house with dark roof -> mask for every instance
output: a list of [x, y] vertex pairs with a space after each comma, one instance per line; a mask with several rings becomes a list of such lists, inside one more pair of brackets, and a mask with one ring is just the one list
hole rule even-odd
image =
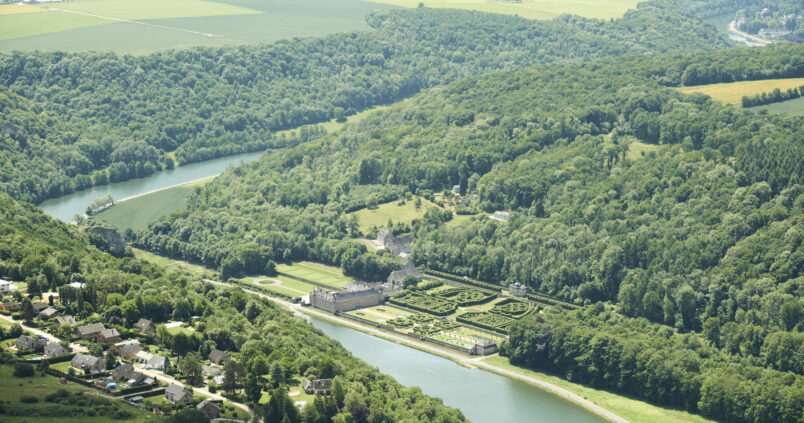
[[223, 351], [216, 349], [212, 349], [209, 354], [208, 357], [211, 363], [220, 364], [226, 361], [230, 358], [229, 354]]
[[10, 312], [18, 311], [21, 305], [19, 302], [13, 301], [8, 301], [0, 303], [0, 310]]
[[125, 359], [130, 359], [134, 358], [141, 349], [140, 342], [136, 339], [127, 341], [121, 342], [116, 343], [109, 347], [109, 351], [110, 351]]
[[496, 353], [498, 349], [497, 345], [494, 341], [487, 339], [482, 339], [476, 342], [471, 351], [471, 354], [475, 355], [484, 356]]
[[175, 383], [171, 383], [165, 390], [165, 399], [171, 402], [176, 403], [182, 403], [190, 401], [192, 397], [192, 391]]
[[56, 342], [48, 342], [44, 349], [44, 354], [50, 358], [57, 357], [69, 354], [71, 352], [67, 348], [63, 347], [60, 343]]
[[408, 276], [414, 276], [418, 281], [422, 280], [423, 276], [417, 268], [413, 267], [398, 270], [393, 272], [388, 276], [387, 281], [389, 283], [400, 283]]
[[308, 394], [318, 394], [329, 395], [331, 390], [332, 384], [332, 379], [312, 379], [302, 378], [302, 389]]
[[211, 402], [207, 399], [205, 399], [196, 406], [196, 408], [202, 411], [208, 415], [212, 420], [218, 417], [220, 413], [220, 409], [216, 404]]
[[38, 318], [42, 320], [48, 320], [60, 314], [58, 310], [53, 307], [47, 307], [38, 314]]
[[85, 340], [90, 338], [94, 338], [101, 332], [105, 329], [104, 325], [100, 323], [94, 323], [86, 325], [77, 328], [76, 333], [80, 338]]
[[154, 325], [152, 321], [144, 318], [140, 318], [135, 324], [134, 326], [139, 329], [141, 333], [148, 335], [155, 335], [155, 330]]
[[167, 365], [167, 357], [158, 355], [153, 355], [145, 364], [146, 368], [160, 371], [164, 371]]
[[76, 325], [76, 321], [74, 317], [70, 315], [68, 315], [58, 316], [55, 322], [55, 326], [58, 327], [64, 324], [67, 324], [71, 326], [75, 326]]
[[48, 339], [45, 337], [33, 337], [26, 335], [22, 335], [16, 340], [15, 344], [18, 350], [25, 350], [42, 351], [48, 343]]
[[96, 335], [96, 342], [102, 343], [105, 342], [116, 342], [120, 340], [120, 335], [117, 329], [112, 328], [110, 329], [105, 329], [100, 332]]
[[[123, 381], [127, 383], [131, 386], [136, 386], [144, 384], [150, 379], [144, 374], [135, 370], [134, 366], [129, 363], [124, 363], [116, 368], [113, 372], [113, 378], [119, 381]], [[151, 384], [153, 383], [151, 379]]]
[[105, 371], [105, 365], [104, 360], [98, 357], [92, 356], [87, 354], [83, 354], [79, 353], [71, 360], [71, 366], [76, 369], [83, 371], [86, 373], [99, 373]]
[[49, 303], [45, 302], [35, 302], [32, 304], [34, 310], [37, 314], [41, 312], [47, 308], [50, 307]]

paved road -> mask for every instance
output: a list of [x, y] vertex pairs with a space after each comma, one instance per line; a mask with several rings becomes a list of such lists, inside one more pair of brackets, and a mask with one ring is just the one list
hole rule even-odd
[[[49, 340], [53, 342], [61, 342], [61, 339], [53, 335], [39, 329], [31, 327], [25, 325], [19, 321], [15, 321], [9, 316], [4, 315], [0, 314], [0, 319], [2, 319], [14, 323], [19, 323], [23, 329], [32, 333], [39, 336], [44, 336]], [[86, 347], [82, 345], [74, 343], [70, 343], [69, 346], [73, 352], [79, 352], [84, 353], [88, 351]]]
[[[525, 382], [542, 388], [560, 397], [577, 404], [594, 413], [610, 421], [617, 423], [630, 423], [626, 419], [582, 397], [556, 385], [483, 362], [480, 357], [475, 357], [463, 354], [428, 343], [418, 341], [412, 338], [387, 331], [371, 326], [359, 323], [352, 320], [335, 316], [329, 313], [291, 303], [254, 291], [243, 288], [247, 292], [270, 300], [292, 311], [296, 311], [311, 315], [385, 339], [422, 350], [444, 357], [471, 368], [478, 368]], [[233, 286], [221, 282], [205, 279], [208, 283], [221, 286]]]

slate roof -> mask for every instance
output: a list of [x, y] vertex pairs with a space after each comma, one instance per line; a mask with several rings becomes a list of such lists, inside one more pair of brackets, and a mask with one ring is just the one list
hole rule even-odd
[[93, 356], [79, 353], [71, 360], [71, 366], [80, 369], [87, 369], [104, 368], [103, 361], [98, 357]]
[[94, 323], [86, 325], [77, 328], [77, 332], [79, 336], [90, 336], [101, 332], [105, 330], [104, 324], [99, 323]]
[[174, 383], [172, 383], [166, 388], [165, 392], [166, 396], [172, 397], [172, 402], [183, 402], [187, 401], [192, 397], [192, 393], [186, 388]]
[[70, 324], [68, 325], [74, 326], [76, 325], [76, 321], [74, 317], [70, 315], [65, 315], [63, 316], [59, 316], [56, 321], [57, 325]]
[[153, 331], [154, 327], [152, 321], [144, 318], [141, 318], [136, 322], [135, 327], [139, 328], [143, 333]]
[[330, 390], [332, 385], [332, 379], [314, 379], [310, 380], [303, 377], [302, 383], [302, 387], [305, 391], [310, 390], [317, 391], [321, 391]]
[[63, 347], [60, 343], [56, 342], [48, 342], [44, 349], [45, 355], [49, 357], [56, 357], [64, 355], [69, 354], [69, 350]]
[[31, 305], [33, 305], [34, 311], [38, 313], [47, 308], [50, 307], [49, 303], [45, 302], [35, 302]]
[[406, 276], [413, 275], [419, 279], [423, 278], [421, 272], [416, 268], [406, 268], [402, 269], [392, 272], [388, 277], [387, 282], [392, 283], [397, 282], [401, 282]]
[[208, 357], [211, 362], [218, 363], [225, 361], [229, 359], [229, 355], [225, 352], [217, 349], [212, 349], [209, 354]]
[[118, 329], [110, 328], [112, 329], [105, 329], [98, 334], [105, 339], [109, 339], [115, 337], [119, 337], [120, 333], [116, 330]]
[[128, 356], [135, 354], [141, 350], [139, 340], [135, 339], [132, 340], [121, 342], [114, 344], [117, 350], [118, 354]]
[[46, 345], [49, 339], [42, 337], [33, 337], [26, 335], [22, 335], [16, 340], [15, 344], [19, 350], [38, 350], [43, 349]]
[[203, 411], [208, 415], [213, 418], [217, 417], [219, 415], [220, 411], [219, 407], [215, 404], [206, 399], [205, 399], [196, 406], [196, 408]]
[[59, 313], [58, 310], [53, 307], [47, 307], [46, 309], [42, 310], [39, 314], [39, 318], [41, 319], [45, 319], [45, 320], [53, 317]]

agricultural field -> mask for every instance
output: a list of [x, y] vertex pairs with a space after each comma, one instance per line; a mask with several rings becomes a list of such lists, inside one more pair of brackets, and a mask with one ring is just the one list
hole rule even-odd
[[175, 210], [179, 210], [185, 208], [187, 195], [194, 189], [183, 185], [162, 190], [120, 202], [109, 208], [91, 217], [92, 221], [114, 226], [123, 231], [130, 229], [137, 231], [147, 229], [148, 224], [155, 221], [161, 216], [166, 215]]
[[353, 280], [343, 275], [342, 269], [318, 263], [310, 262], [297, 262], [290, 264], [278, 264], [276, 268], [278, 272], [319, 283], [325, 285], [330, 286], [335, 289], [339, 289]]
[[[362, 209], [355, 212], [349, 213], [357, 216], [360, 231], [366, 234], [372, 234], [377, 231], [374, 229], [386, 226], [389, 220], [398, 223], [400, 222], [409, 224], [415, 219], [421, 219], [429, 207], [437, 207], [435, 204], [423, 198], [415, 197], [410, 200], [405, 200], [403, 205], [400, 201], [395, 201], [379, 205], [374, 209]], [[421, 198], [421, 206], [418, 208], [415, 207], [415, 198]]]
[[799, 116], [804, 116], [804, 96], [799, 98], [781, 102], [758, 106], [745, 109], [751, 111], [756, 111], [765, 110], [772, 113], [789, 114]]
[[380, 3], [412, 8], [418, 6], [421, 1], [425, 7], [440, 8], [452, 8], [504, 14], [515, 15], [530, 19], [551, 19], [565, 13], [578, 15], [591, 18], [604, 19], [621, 17], [627, 10], [635, 7], [639, 0], [581, 0], [570, 2], [566, 2], [558, 0], [530, 0], [514, 1], [492, 0], [381, 0], [372, 0]]
[[804, 85], [804, 78], [789, 78], [785, 79], [772, 79], [752, 81], [745, 81], [694, 86], [684, 87], [678, 89], [684, 94], [697, 93], [702, 93], [722, 102], [735, 105], [741, 105], [743, 96], [749, 96], [773, 91], [776, 87], [785, 92], [788, 88], [797, 88]]
[[[33, 416], [37, 413], [47, 414], [47, 409], [55, 403], [49, 403], [44, 400], [47, 395], [63, 390], [73, 394], [80, 394], [85, 398], [89, 397], [96, 398], [100, 397], [95, 390], [74, 383], [60, 384], [59, 379], [53, 376], [38, 374], [32, 377], [22, 378], [16, 378], [12, 376], [13, 370], [11, 366], [4, 365], [0, 367], [0, 380], [4, 381], [0, 386], [0, 396], [3, 400], [3, 406], [6, 411], [18, 407], [24, 408], [21, 412], [28, 415], [18, 416], [12, 416], [7, 413], [2, 416], [2, 422], [22, 422], [35, 423], [58, 422], [62, 423], [105, 422], [110, 421], [108, 416], [92, 416], [84, 415], [84, 408], [67, 405], [60, 408], [58, 418], [49, 416]], [[117, 400], [108, 400], [104, 408], [111, 407], [132, 413], [133, 417], [129, 419], [117, 419], [113, 421], [123, 423], [138, 423], [152, 421], [150, 413], [129, 406]], [[24, 395], [37, 397], [38, 402], [31, 404], [22, 404], [19, 399]], [[78, 414], [71, 417], [68, 413], [74, 413]]]
[[182, 48], [194, 46], [217, 46], [269, 42], [296, 37], [319, 36], [339, 32], [367, 29], [364, 17], [373, 10], [393, 7], [357, 0], [343, 0], [336, 2], [325, 0], [303, 0], [291, 2], [279, 0], [254, 1], [250, 0], [223, 0], [219, 1], [199, 0], [77, 0], [69, 2], [27, 6], [0, 5], [0, 51], [26, 50], [97, 51], [113, 51], [119, 53], [143, 53], [170, 48]]

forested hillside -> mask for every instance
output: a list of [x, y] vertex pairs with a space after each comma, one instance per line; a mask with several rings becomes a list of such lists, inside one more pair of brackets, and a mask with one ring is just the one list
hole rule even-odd
[[[796, 363], [804, 350], [801, 336], [804, 221], [804, 118], [746, 112], [699, 95], [686, 96], [668, 87], [697, 62], [704, 69], [722, 68], [721, 77], [743, 79], [748, 75], [804, 75], [804, 47], [787, 46], [702, 54], [628, 57], [585, 64], [542, 66], [473, 78], [426, 92], [331, 135], [230, 171], [190, 196], [188, 211], [173, 213], [138, 235], [138, 243], [161, 253], [219, 266], [226, 275], [252, 270], [254, 263], [308, 258], [339, 265], [352, 276], [377, 280], [397, 264], [394, 257], [370, 253], [354, 238], [361, 235], [351, 210], [399, 198], [406, 192], [426, 196], [459, 185], [463, 196], [478, 195], [462, 213], [482, 212], [458, 225], [446, 225], [453, 212], [433, 208], [408, 229], [415, 234], [414, 259], [419, 266], [496, 283], [522, 282], [537, 291], [581, 304], [612, 303], [618, 311], [609, 317], [577, 316], [555, 318], [554, 334], [564, 336], [563, 318], [594, 328], [566, 333], [567, 341], [542, 348], [528, 336], [513, 336], [508, 350], [517, 362], [536, 366], [532, 354], [549, 353], [556, 363], [537, 366], [578, 380], [729, 421], [800, 421], [802, 370]], [[597, 333], [631, 353], [605, 361], [611, 372], [576, 357], [599, 357], [587, 341]], [[775, 390], [733, 395], [725, 390], [746, 388], [756, 377], [770, 382]], [[487, 218], [494, 210], [510, 210], [511, 218], [504, 223]], [[688, 358], [676, 357], [673, 346], [695, 343]], [[627, 376], [636, 353], [645, 373]], [[657, 334], [632, 339], [640, 327], [649, 327]], [[654, 363], [681, 360], [679, 370]], [[761, 414], [777, 408], [781, 414]]]
[[723, 48], [727, 45], [712, 27], [679, 12], [674, 1], [653, 0], [615, 21], [600, 21], [568, 16], [551, 21], [532, 21], [516, 17], [460, 11], [423, 9], [377, 13], [367, 17], [372, 31], [341, 34], [320, 38], [296, 39], [265, 45], [218, 48], [199, 48], [137, 56], [119, 56], [108, 53], [61, 53], [19, 52], [0, 56], [0, 104], [1, 187], [14, 198], [36, 202], [92, 186], [144, 176], [174, 164], [167, 154], [172, 152], [179, 164], [296, 143], [272, 135], [275, 131], [324, 121], [411, 96], [421, 90], [473, 75], [551, 62], [581, 61], [624, 54]]
[[[94, 247], [92, 243], [103, 247], [103, 241], [91, 238], [77, 227], [56, 221], [32, 206], [15, 201], [0, 193], [0, 277], [29, 281], [28, 292], [32, 291], [31, 281], [36, 281], [43, 289], [58, 290], [62, 299], [58, 307], [79, 320], [91, 317], [108, 321], [111, 316], [123, 317], [128, 327], [144, 316], [158, 323], [173, 319], [189, 319], [190, 315], [203, 317], [189, 336], [157, 334], [158, 342], [183, 358], [196, 352], [205, 357], [213, 347], [232, 352], [237, 370], [235, 383], [239, 389], [266, 375], [278, 365], [287, 381], [308, 374], [336, 378], [344, 391], [323, 401], [320, 397], [299, 412], [286, 395], [281, 382], [273, 385], [272, 395], [285, 396], [256, 407], [256, 414], [281, 417], [270, 421], [307, 422], [330, 421], [337, 414], [342, 418], [376, 422], [411, 421], [462, 422], [464, 418], [459, 411], [443, 406], [440, 401], [423, 395], [418, 388], [407, 388], [351, 356], [349, 352], [306, 322], [270, 302], [248, 296], [238, 289], [214, 287], [194, 277], [169, 271], [132, 257], [116, 258]], [[83, 289], [75, 289], [65, 285], [71, 281], [87, 283]]]

